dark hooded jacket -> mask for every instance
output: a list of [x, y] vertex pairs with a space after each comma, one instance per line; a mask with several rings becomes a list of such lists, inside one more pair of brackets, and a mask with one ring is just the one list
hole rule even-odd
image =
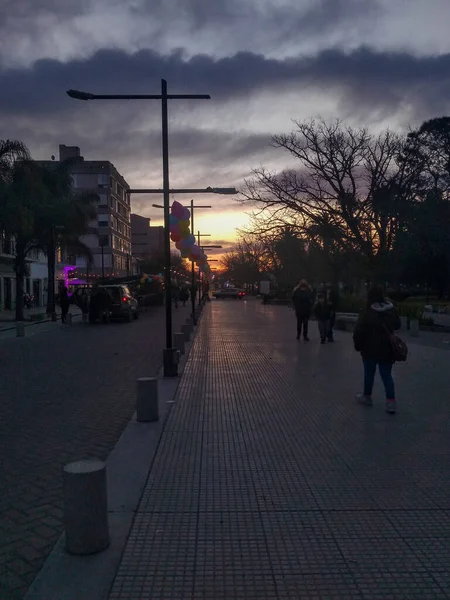
[[385, 301], [386, 302], [373, 304], [362, 313], [359, 316], [355, 329], [353, 337], [355, 350], [361, 353], [363, 358], [373, 359], [382, 362], [394, 362], [393, 352], [388, 332], [391, 333], [400, 328], [401, 324], [400, 319], [396, 310], [392, 303]]
[[313, 304], [313, 295], [312, 290], [308, 287], [304, 288], [300, 287], [296, 287], [294, 291], [292, 296], [292, 300], [294, 305], [295, 311], [297, 316], [304, 317], [309, 317], [310, 315]]

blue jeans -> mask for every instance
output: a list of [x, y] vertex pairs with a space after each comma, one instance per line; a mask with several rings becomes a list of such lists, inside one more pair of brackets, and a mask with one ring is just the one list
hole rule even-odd
[[364, 372], [364, 395], [371, 396], [373, 390], [374, 380], [377, 366], [378, 364], [379, 371], [386, 393], [386, 399], [391, 400], [395, 400], [395, 388], [392, 376], [392, 368], [393, 364], [389, 362], [381, 362], [375, 359], [363, 358]]

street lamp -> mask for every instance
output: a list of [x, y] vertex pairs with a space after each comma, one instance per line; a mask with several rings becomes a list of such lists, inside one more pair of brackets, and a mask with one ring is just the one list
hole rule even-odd
[[166, 326], [166, 347], [163, 353], [164, 371], [164, 376], [177, 376], [178, 372], [177, 357], [177, 351], [173, 347], [171, 294], [170, 251], [170, 236], [169, 225], [170, 209], [169, 164], [168, 133], [168, 100], [195, 99], [211, 99], [210, 95], [175, 95], [167, 93], [167, 80], [161, 79], [161, 94], [155, 95], [112, 95], [94, 94], [71, 89], [67, 91], [69, 97], [80, 100], [160, 100], [162, 111], [162, 152], [163, 174], [163, 187], [161, 191], [164, 199], [164, 222], [165, 226], [164, 233], [165, 280]]
[[[209, 187], [206, 188], [186, 190], [182, 189], [171, 190], [171, 193], [185, 193], [189, 192], [196, 193], [211, 193], [225, 195], [233, 195], [238, 193], [235, 187], [230, 187], [225, 188], [217, 187]], [[196, 324], [195, 307], [195, 296], [192, 292], [195, 288], [195, 268], [194, 261], [191, 262], [191, 286], [192, 317], [195, 325]], [[210, 205], [194, 205], [194, 200], [192, 199], [190, 204], [191, 216], [191, 231], [194, 232], [194, 209], [209, 209], [213, 207]], [[150, 189], [138, 190], [134, 189], [129, 191], [132, 193], [161, 193], [161, 190]], [[164, 208], [162, 205], [152, 204], [152, 207], [157, 208]], [[200, 284], [199, 287], [199, 302], [200, 304], [201, 293]], [[206, 237], [212, 234], [202, 234]]]
[[47, 294], [48, 298], [47, 303], [47, 313], [51, 312], [51, 321], [56, 322], [57, 320], [55, 294], [56, 259], [57, 245], [57, 233], [65, 230], [65, 226], [53, 225], [51, 231], [51, 236], [49, 252], [50, 259], [49, 264], [49, 280], [47, 286]]

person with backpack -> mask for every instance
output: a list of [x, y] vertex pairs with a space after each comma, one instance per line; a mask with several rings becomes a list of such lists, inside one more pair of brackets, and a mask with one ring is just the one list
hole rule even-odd
[[305, 279], [302, 279], [293, 292], [292, 299], [297, 319], [297, 340], [299, 340], [303, 332], [304, 341], [309, 341], [308, 334], [308, 328], [309, 320], [313, 303], [313, 294], [309, 285]]
[[407, 348], [403, 341], [394, 335], [394, 331], [400, 329], [401, 323], [397, 311], [391, 302], [387, 300], [381, 287], [375, 286], [368, 291], [366, 308], [359, 316], [353, 336], [355, 350], [362, 355], [364, 371], [364, 390], [362, 394], [358, 394], [357, 400], [364, 405], [372, 406], [372, 393], [376, 369], [378, 368], [385, 389], [386, 397], [385, 407], [387, 412], [392, 414], [396, 413], [396, 404], [395, 387], [392, 375], [392, 368], [395, 361], [406, 360]]

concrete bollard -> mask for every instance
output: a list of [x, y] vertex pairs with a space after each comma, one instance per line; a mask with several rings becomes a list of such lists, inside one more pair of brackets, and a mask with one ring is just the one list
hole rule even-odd
[[69, 312], [66, 317], [66, 321], [67, 325], [71, 326], [73, 321], [72, 320], [72, 314]]
[[188, 327], [191, 334], [193, 331], [193, 322], [190, 316], [186, 321], [186, 324]]
[[25, 324], [22, 322], [16, 322], [16, 337], [24, 337], [25, 335]]
[[403, 331], [407, 331], [408, 327], [408, 319], [406, 316], [402, 316], [400, 317], [401, 325], [401, 330]]
[[419, 335], [419, 320], [417, 319], [413, 319], [411, 320], [410, 321], [410, 332], [411, 336], [416, 337], [420, 336]]
[[184, 355], [185, 351], [185, 340], [184, 333], [175, 333], [174, 336], [174, 344], [175, 348], [179, 351], [181, 355]]
[[182, 334], [183, 332], [185, 342], [189, 342], [190, 340], [190, 330], [189, 326], [185, 324], [185, 325], [182, 326]]
[[103, 551], [109, 544], [109, 537], [107, 493], [106, 464], [98, 459], [89, 459], [68, 464], [63, 468], [65, 546], [68, 553], [78, 555], [88, 555]]
[[158, 421], [159, 417], [158, 390], [158, 380], [155, 378], [141, 378], [137, 380], [137, 422], [151, 422]]

